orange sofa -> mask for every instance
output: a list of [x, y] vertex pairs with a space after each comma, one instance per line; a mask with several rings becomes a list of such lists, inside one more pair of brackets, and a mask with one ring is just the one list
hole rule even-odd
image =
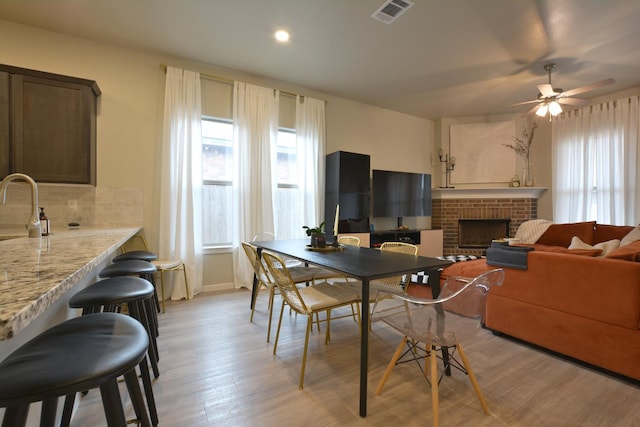
[[[491, 289], [487, 299], [485, 326], [494, 331], [505, 334], [633, 379], [640, 381], [640, 239], [606, 256], [593, 256], [600, 254], [601, 250], [568, 250], [572, 237], [578, 235], [583, 242], [593, 245], [612, 239], [621, 239], [635, 228], [600, 225], [593, 223], [553, 224], [534, 245], [535, 249], [527, 254], [527, 270], [505, 268], [505, 280], [502, 286]], [[441, 278], [445, 280], [450, 275], [472, 277], [497, 266], [487, 265], [486, 259], [455, 263], [443, 270]]]

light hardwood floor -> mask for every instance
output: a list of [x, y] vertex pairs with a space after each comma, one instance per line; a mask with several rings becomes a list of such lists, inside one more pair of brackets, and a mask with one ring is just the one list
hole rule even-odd
[[[359, 353], [359, 336], [353, 319], [332, 320], [332, 342], [325, 347], [323, 333], [314, 332], [310, 342], [304, 390], [297, 390], [306, 319], [285, 314], [277, 356], [272, 356], [272, 345], [266, 342], [266, 293], [260, 296], [253, 323], [249, 322], [249, 291], [201, 294], [191, 301], [168, 302], [165, 314], [160, 315], [160, 377], [153, 383], [161, 426], [417, 426], [432, 425], [431, 397], [429, 387], [414, 364], [396, 366], [380, 397], [374, 395], [374, 390], [400, 338], [382, 324], [375, 323], [370, 339], [368, 416], [364, 419], [358, 416]], [[482, 330], [465, 348], [491, 411], [489, 416], [484, 415], [468, 379], [457, 371], [440, 382], [440, 421], [442, 426], [518, 426], [535, 427], [640, 426], [640, 388], [633, 385]], [[80, 403], [71, 426], [106, 426], [98, 391], [91, 391]], [[134, 418], [129, 402], [125, 396], [128, 415]]]

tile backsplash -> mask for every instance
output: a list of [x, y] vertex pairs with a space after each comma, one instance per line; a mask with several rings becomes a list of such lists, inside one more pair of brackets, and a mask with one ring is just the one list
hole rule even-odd
[[[79, 185], [45, 184], [40, 183], [38, 187], [38, 207], [44, 207], [53, 231], [66, 226], [71, 222], [76, 222], [85, 226], [140, 226], [143, 222], [143, 190], [132, 188], [110, 188]], [[31, 214], [31, 196], [30, 187], [24, 182], [9, 183], [7, 190], [6, 201], [4, 205], [0, 203], [0, 226], [6, 227], [22, 226], [28, 222]]]

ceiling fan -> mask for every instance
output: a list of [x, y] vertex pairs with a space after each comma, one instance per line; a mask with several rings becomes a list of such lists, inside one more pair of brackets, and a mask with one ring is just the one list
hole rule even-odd
[[589, 102], [579, 98], [573, 98], [572, 96], [592, 90], [597, 88], [615, 83], [614, 79], [607, 79], [585, 86], [565, 91], [560, 88], [554, 88], [551, 83], [551, 73], [557, 65], [553, 63], [549, 63], [543, 66], [548, 73], [549, 83], [537, 85], [539, 92], [537, 99], [514, 104], [512, 106], [522, 105], [534, 103], [537, 104], [528, 113], [535, 112], [538, 116], [543, 117], [549, 114], [549, 119], [558, 115], [562, 112], [561, 104], [576, 106], [581, 106]]

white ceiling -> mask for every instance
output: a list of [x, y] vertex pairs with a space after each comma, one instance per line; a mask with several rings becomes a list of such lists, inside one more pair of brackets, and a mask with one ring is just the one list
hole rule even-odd
[[[391, 25], [370, 18], [384, 0], [1, 0], [0, 18], [90, 39], [189, 59], [288, 82], [337, 96], [426, 118], [432, 118], [525, 112], [532, 106], [506, 107], [513, 103], [535, 99], [538, 92], [536, 85], [548, 82], [544, 63], [555, 62], [558, 66], [552, 77], [553, 86], [568, 90], [608, 78], [615, 78], [616, 84], [577, 96], [585, 99], [640, 86], [640, 0], [414, 0], [416, 4]], [[271, 34], [280, 27], [291, 31], [291, 40], [284, 45], [275, 42]]]

